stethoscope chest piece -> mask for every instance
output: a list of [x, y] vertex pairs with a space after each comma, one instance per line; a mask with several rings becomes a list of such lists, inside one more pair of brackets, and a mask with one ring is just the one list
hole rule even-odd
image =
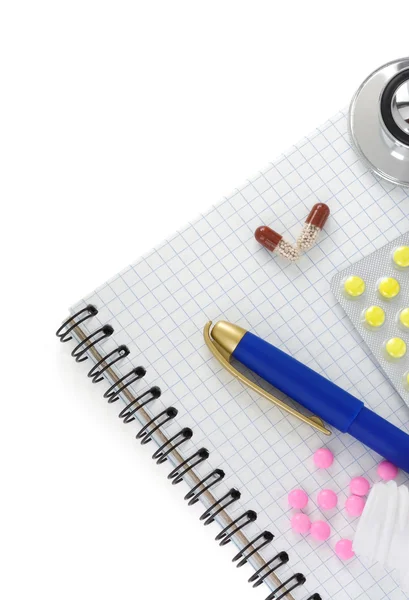
[[354, 144], [358, 152], [376, 174], [392, 183], [409, 187], [409, 57], [389, 63], [372, 73], [363, 83], [353, 98], [350, 109], [349, 120], [350, 133]]

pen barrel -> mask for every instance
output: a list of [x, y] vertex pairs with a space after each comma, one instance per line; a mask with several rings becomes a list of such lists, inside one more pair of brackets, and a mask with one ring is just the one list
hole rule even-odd
[[282, 351], [248, 331], [243, 337], [234, 351], [232, 356], [276, 388], [280, 390], [331, 425], [344, 433], [348, 431], [352, 423], [364, 406], [363, 402], [359, 400], [330, 381]]
[[409, 473], [409, 435], [404, 432], [369, 409], [364, 407], [359, 414], [350, 427], [349, 432], [353, 437], [369, 447], [401, 469]]
[[364, 406], [363, 402], [353, 396], [311, 369], [269, 343], [248, 332], [247, 332], [236, 347], [232, 356], [269, 383], [343, 433], [348, 433], [361, 442], [400, 468], [409, 473], [409, 435]]

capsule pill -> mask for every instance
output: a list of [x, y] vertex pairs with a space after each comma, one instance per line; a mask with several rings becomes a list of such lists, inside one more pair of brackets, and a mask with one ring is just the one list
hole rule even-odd
[[287, 241], [279, 234], [277, 232], [266, 226], [260, 226], [255, 233], [255, 239], [264, 247], [272, 252], [276, 252], [281, 256], [292, 262], [296, 261], [299, 257], [299, 250]]
[[313, 247], [330, 214], [330, 209], [325, 203], [317, 203], [312, 208], [305, 222], [300, 235], [297, 241], [297, 244], [301, 251], [307, 251]]

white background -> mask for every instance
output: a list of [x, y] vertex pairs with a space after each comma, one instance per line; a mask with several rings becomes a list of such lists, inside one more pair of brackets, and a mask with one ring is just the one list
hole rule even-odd
[[252, 591], [246, 581], [252, 572], [232, 566], [233, 547], [219, 548], [214, 541], [216, 526], [205, 528], [197, 520], [201, 507], [186, 508], [183, 496], [187, 490], [166, 481], [169, 466], [156, 467], [150, 457], [154, 449], [137, 444], [131, 431], [116, 416], [119, 408], [102, 400], [103, 385], [93, 387], [85, 377], [88, 365], [77, 366], [53, 333], [66, 314], [67, 307], [241, 183], [290, 145], [349, 102], [354, 91], [368, 74], [383, 63], [407, 54], [407, 40], [400, 25], [407, 11], [407, 1], [394, 1], [391, 16], [388, 3], [358, 2], [188, 1], [4, 1], [0, 6], [0, 176], [2, 272], [2, 373], [0, 431], [1, 468], [0, 523], [1, 564], [0, 595], [8, 600], [39, 597], [43, 600], [165, 598], [265, 598], [267, 588]]

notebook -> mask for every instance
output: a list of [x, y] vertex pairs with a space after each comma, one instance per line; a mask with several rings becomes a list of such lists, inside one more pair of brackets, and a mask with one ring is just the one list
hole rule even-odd
[[[366, 405], [404, 430], [409, 431], [409, 411], [374, 360], [329, 289], [332, 277], [339, 271], [408, 230], [409, 191], [377, 179], [359, 159], [348, 140], [346, 111], [342, 111], [210, 210], [71, 307], [71, 317], [59, 333], [62, 340], [71, 342], [76, 360], [88, 359], [91, 375], [109, 402], [117, 400], [118, 412], [143, 444], [150, 440], [154, 460], [168, 462], [170, 483], [184, 480], [191, 488], [185, 503], [202, 502], [204, 523], [218, 521], [218, 544], [233, 543], [237, 546], [236, 564], [247, 560], [256, 570], [251, 584], [265, 582], [269, 596], [305, 600], [317, 593], [324, 599], [399, 600], [406, 598], [393, 573], [362, 563], [358, 557], [345, 564], [336, 557], [333, 547], [339, 538], [352, 538], [358, 523], [343, 510], [351, 477], [365, 474], [373, 482], [380, 458], [351, 437], [334, 431], [330, 439], [285, 413], [234, 379], [212, 356], [203, 340], [203, 327], [209, 321], [227, 320], [255, 333], [365, 401]], [[326, 202], [332, 213], [316, 246], [293, 265], [256, 244], [253, 231], [260, 225], [269, 225], [293, 242], [314, 203]], [[312, 519], [324, 518], [316, 503], [318, 491], [328, 486], [339, 494], [339, 505], [329, 519], [332, 531], [329, 541], [319, 543], [291, 532], [287, 494], [298, 486], [310, 494], [308, 513]], [[325, 445], [335, 453], [334, 465], [327, 471], [318, 471], [313, 465], [312, 452]], [[401, 472], [399, 484], [409, 479]]]

